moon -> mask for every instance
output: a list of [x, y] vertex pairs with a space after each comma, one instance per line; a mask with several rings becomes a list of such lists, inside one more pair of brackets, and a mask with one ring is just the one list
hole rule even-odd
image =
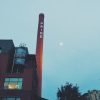
[[63, 46], [64, 44], [65, 43], [61, 42], [60, 41], [59, 46]]

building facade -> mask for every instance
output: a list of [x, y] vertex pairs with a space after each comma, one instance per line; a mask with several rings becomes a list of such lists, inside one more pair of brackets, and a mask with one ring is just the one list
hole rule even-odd
[[[42, 76], [42, 54], [41, 54], [43, 50], [43, 34], [44, 20], [44, 16], [45, 15], [41, 14], [39, 16], [39, 25], [37, 39], [38, 39], [36, 51], [36, 54], [29, 54], [28, 49], [28, 48], [23, 45], [18, 46], [20, 47], [15, 47], [13, 41], [11, 40], [0, 40], [0, 100], [47, 100], [42, 98], [41, 97]], [[42, 46], [42, 50], [41, 48]]]
[[100, 90], [90, 90], [92, 91], [88, 91], [88, 93], [85, 93], [84, 96], [85, 100], [100, 100]]

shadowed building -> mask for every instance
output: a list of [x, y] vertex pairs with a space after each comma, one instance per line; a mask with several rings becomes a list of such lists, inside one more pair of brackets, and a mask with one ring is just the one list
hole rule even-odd
[[44, 15], [40, 13], [39, 18], [38, 33], [37, 37], [37, 41], [36, 54], [29, 54], [28, 52], [28, 48], [23, 45], [19, 46], [20, 47], [15, 47], [13, 41], [11, 40], [0, 40], [0, 100], [47, 100], [42, 98], [41, 99], [41, 95], [42, 79], [42, 60], [43, 44], [43, 40], [44, 22]]

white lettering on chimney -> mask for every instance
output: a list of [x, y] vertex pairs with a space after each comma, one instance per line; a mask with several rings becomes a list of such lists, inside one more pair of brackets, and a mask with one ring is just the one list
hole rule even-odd
[[43, 38], [43, 22], [40, 22], [40, 38]]

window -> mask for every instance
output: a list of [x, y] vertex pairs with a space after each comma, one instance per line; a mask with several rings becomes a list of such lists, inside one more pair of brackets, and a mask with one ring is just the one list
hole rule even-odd
[[15, 58], [15, 64], [22, 64], [22, 66], [25, 62], [25, 59], [21, 58]]
[[0, 53], [2, 53], [2, 48], [0, 46]]
[[0, 100], [22, 100], [18, 97], [0, 97]]
[[[5, 78], [4, 87], [4, 89], [10, 89], [10, 90], [14, 89], [18, 89], [18, 90], [22, 89], [22, 83], [23, 79], [21, 78]], [[8, 99], [7, 98], [7, 100], [8, 100]]]

